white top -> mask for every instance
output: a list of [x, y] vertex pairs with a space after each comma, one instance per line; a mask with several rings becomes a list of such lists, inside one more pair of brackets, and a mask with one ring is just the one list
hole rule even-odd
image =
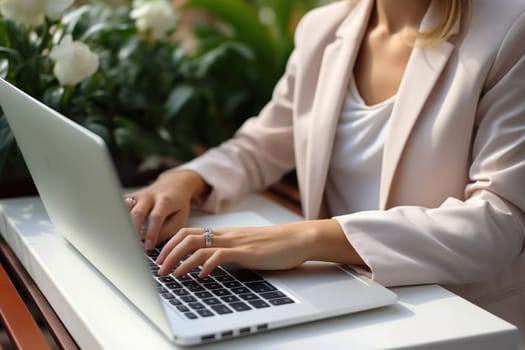
[[352, 77], [335, 136], [332, 157], [327, 180], [326, 193], [330, 214], [334, 216], [346, 214], [364, 210], [376, 210], [379, 206], [379, 193], [381, 173], [382, 156], [385, 136], [393, 107], [395, 96], [375, 105], [368, 106], [360, 95], [354, 79]]

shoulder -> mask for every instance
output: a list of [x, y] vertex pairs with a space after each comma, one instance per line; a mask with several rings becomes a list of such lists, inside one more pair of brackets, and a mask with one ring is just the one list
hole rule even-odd
[[296, 44], [304, 38], [309, 38], [309, 40], [330, 36], [334, 36], [338, 28], [352, 10], [357, 1], [345, 0], [341, 0], [314, 9], [305, 14], [298, 24], [295, 37], [296, 39]]
[[473, 34], [481, 32], [492, 33], [495, 35], [505, 36], [506, 33], [513, 30], [517, 26], [524, 21], [525, 11], [525, 0], [500, 0], [496, 1], [492, 0], [472, 0], [471, 14], [469, 21], [470, 28], [469, 31]]
[[476, 55], [478, 60], [485, 55], [489, 60], [493, 71], [501, 69], [507, 70], [525, 54], [525, 46], [523, 42], [525, 38], [525, 0], [472, 0], [471, 14], [468, 23], [468, 29], [463, 40], [463, 46], [470, 52]]

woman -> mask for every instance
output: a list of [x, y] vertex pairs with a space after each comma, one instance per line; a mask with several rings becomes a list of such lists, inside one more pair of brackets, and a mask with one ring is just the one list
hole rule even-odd
[[[273, 98], [256, 118], [249, 119], [231, 140], [182, 167], [162, 174], [153, 184], [130, 195], [130, 211], [138, 228], [148, 218], [145, 246], [148, 250], [174, 234], [160, 254], [161, 273], [169, 273], [189, 252], [194, 254], [173, 272], [179, 276], [202, 264], [202, 277], [222, 262], [233, 262], [253, 269], [290, 269], [310, 259], [350, 264], [386, 286], [439, 283], [525, 329], [525, 194], [522, 188], [525, 175], [525, 4], [520, 0], [490, 1], [432, 0], [362, 0], [338, 2], [312, 11], [298, 24], [295, 48], [284, 75], [276, 87]], [[192, 202], [209, 211], [219, 211], [222, 205], [244, 194], [270, 185], [295, 166], [297, 173], [305, 221], [262, 228], [213, 230], [213, 240], [199, 228], [183, 228]]]

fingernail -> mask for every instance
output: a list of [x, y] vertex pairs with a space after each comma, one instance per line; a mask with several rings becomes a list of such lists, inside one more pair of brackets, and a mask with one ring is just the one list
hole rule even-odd
[[147, 251], [151, 251], [153, 248], [153, 244], [151, 239], [147, 239], [145, 242], [145, 248]]

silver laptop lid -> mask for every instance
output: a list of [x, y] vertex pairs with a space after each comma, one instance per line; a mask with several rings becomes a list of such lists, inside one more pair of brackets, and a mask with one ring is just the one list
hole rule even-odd
[[103, 140], [97, 135], [78, 125], [0, 78], [0, 103], [31, 174], [50, 219], [59, 232], [92, 264], [137, 307], [168, 336], [172, 334], [155, 289], [153, 280], [145, 262], [144, 252], [120, 193], [120, 183], [113, 166], [112, 160]]

